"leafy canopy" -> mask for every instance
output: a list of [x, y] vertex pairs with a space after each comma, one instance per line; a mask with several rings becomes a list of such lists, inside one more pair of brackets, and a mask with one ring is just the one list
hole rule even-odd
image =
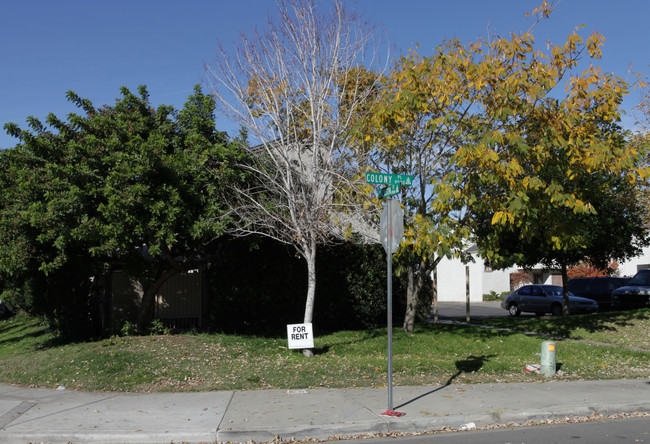
[[223, 197], [230, 181], [239, 180], [241, 176], [230, 165], [239, 155], [238, 145], [214, 129], [214, 100], [197, 86], [180, 112], [169, 106], [152, 107], [146, 87], [140, 87], [137, 96], [124, 87], [114, 105], [97, 108], [71, 91], [67, 93], [68, 100], [76, 104], [81, 112], [70, 114], [65, 122], [51, 113], [47, 118], [48, 127], [33, 117], [28, 118], [29, 129], [23, 130], [14, 124], [5, 125], [8, 133], [20, 139], [20, 145], [2, 152], [0, 159], [2, 196], [0, 210], [0, 243], [5, 253], [0, 260], [0, 274], [13, 277], [15, 287], [31, 279], [54, 279], [57, 273], [74, 264], [80, 277], [100, 276], [108, 266], [119, 265], [151, 282], [157, 279], [165, 269], [181, 270], [206, 252], [206, 245], [224, 231], [229, 220], [223, 216], [226, 207]]

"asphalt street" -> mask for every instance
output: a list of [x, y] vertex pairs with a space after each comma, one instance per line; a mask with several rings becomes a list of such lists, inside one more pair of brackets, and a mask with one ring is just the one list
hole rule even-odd
[[[475, 319], [475, 320], [493, 317], [509, 316], [507, 310], [500, 307], [500, 301], [490, 301], [484, 302], [470, 302], [469, 306], [470, 316], [470, 320]], [[466, 302], [438, 302], [438, 312], [439, 320], [465, 319], [467, 311], [467, 306]]]

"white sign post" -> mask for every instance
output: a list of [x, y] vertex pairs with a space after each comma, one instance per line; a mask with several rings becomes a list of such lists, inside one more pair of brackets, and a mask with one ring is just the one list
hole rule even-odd
[[288, 347], [290, 349], [303, 349], [314, 348], [312, 323], [305, 323], [303, 324], [291, 324], [287, 325]]

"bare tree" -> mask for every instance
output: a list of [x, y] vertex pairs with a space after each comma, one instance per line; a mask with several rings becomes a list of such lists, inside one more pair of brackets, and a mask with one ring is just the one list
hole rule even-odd
[[377, 45], [374, 39], [374, 30], [357, 15], [346, 10], [340, 0], [333, 0], [330, 13], [321, 13], [313, 0], [278, 0], [278, 20], [270, 19], [264, 32], [256, 31], [250, 39], [245, 34], [230, 55], [221, 46], [214, 65], [206, 67], [212, 90], [224, 111], [247, 129], [257, 144], [252, 148], [252, 161], [246, 165], [253, 177], [253, 182], [245, 188], [234, 190], [236, 201], [233, 211], [239, 222], [236, 235], [260, 234], [294, 246], [307, 262], [308, 286], [304, 317], [304, 323], [312, 322], [316, 284], [316, 246], [344, 236], [363, 215], [356, 216], [355, 188], [362, 185], [348, 145], [348, 127], [366, 98], [374, 80], [364, 67], [375, 63]]

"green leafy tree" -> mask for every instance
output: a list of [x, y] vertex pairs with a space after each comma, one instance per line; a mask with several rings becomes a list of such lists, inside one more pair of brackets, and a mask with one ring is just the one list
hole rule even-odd
[[[520, 216], [514, 223], [492, 224], [493, 212], [483, 213], [477, 210], [474, 214], [476, 243], [493, 268], [502, 268], [516, 264], [525, 268], [531, 268], [538, 264], [561, 270], [564, 284], [568, 281], [570, 267], [586, 261], [598, 269], [607, 270], [612, 260], [618, 261], [628, 259], [640, 253], [643, 247], [648, 244], [647, 232], [642, 219], [643, 213], [635, 197], [634, 188], [623, 179], [614, 175], [604, 177], [601, 172], [579, 180], [575, 177], [563, 185], [579, 198], [593, 206], [593, 213], [575, 212], [571, 208], [554, 207], [544, 193], [529, 193], [528, 205], [532, 208], [525, 216]], [[568, 293], [565, 292], [564, 313], [568, 314]]]
[[[55, 131], [49, 130], [36, 119], [28, 118], [30, 130], [22, 130], [12, 123], [6, 126], [7, 131], [22, 141], [18, 146], [3, 153], [2, 160], [4, 194], [1, 218], [3, 251], [11, 252], [0, 259], [0, 272], [13, 278], [16, 283], [33, 281], [54, 282], [63, 271], [77, 270], [79, 278], [86, 281], [102, 275], [111, 266], [120, 266], [144, 282], [144, 293], [138, 317], [138, 327], [144, 330], [151, 318], [155, 294], [167, 279], [205, 257], [209, 243], [223, 232], [229, 221], [222, 215], [226, 207], [222, 200], [229, 182], [241, 177], [228, 165], [241, 154], [236, 143], [229, 142], [225, 134], [214, 130], [214, 101], [197, 87], [180, 112], [163, 105], [156, 109], [150, 104], [147, 89], [141, 86], [137, 96], [125, 88], [114, 105], [95, 108], [90, 101], [70, 92], [67, 98], [83, 110], [83, 114], [71, 114], [65, 122], [50, 114], [46, 121]], [[71, 308], [64, 294], [60, 295], [58, 306]]]

